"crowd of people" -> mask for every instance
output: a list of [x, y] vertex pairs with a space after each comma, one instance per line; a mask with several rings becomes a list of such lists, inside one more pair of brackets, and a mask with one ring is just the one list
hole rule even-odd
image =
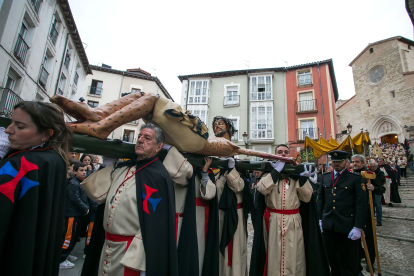
[[[104, 166], [102, 157], [84, 154], [77, 160], [77, 154], [68, 152], [72, 131], [65, 125], [63, 112], [52, 104], [36, 102], [24, 102], [16, 105], [10, 125], [4, 130], [9, 145], [0, 162], [0, 263], [5, 275], [58, 275], [59, 268], [74, 268], [77, 257], [70, 254], [83, 232], [85, 238], [83, 275], [220, 275], [224, 276], [257, 275], [361, 275], [360, 259], [364, 257], [361, 245], [361, 236], [364, 230], [371, 263], [376, 262], [368, 192], [372, 191], [378, 227], [381, 225], [382, 205], [402, 202], [398, 194], [399, 176], [406, 177], [405, 166], [412, 168], [412, 160], [401, 145], [381, 145], [381, 154], [367, 159], [361, 155], [354, 155], [348, 160], [348, 152], [338, 151], [330, 152], [331, 162], [329, 168], [308, 166], [300, 174], [286, 173], [284, 161], [270, 162], [271, 172], [255, 171], [243, 171], [232, 156], [226, 157], [227, 169], [211, 168], [212, 158], [206, 156], [202, 167], [194, 167], [175, 146], [166, 144], [163, 130], [155, 124], [147, 123], [141, 126], [135, 149], [137, 158]], [[214, 117], [212, 126], [215, 136], [230, 140], [234, 133], [232, 121], [224, 117]], [[247, 219], [250, 214], [254, 228], [253, 247], [249, 268], [247, 253]], [[289, 146], [283, 144], [276, 147], [275, 156], [290, 157]], [[363, 171], [375, 172], [376, 177], [369, 183], [362, 176]], [[168, 153], [162, 160], [159, 154], [162, 149]]]

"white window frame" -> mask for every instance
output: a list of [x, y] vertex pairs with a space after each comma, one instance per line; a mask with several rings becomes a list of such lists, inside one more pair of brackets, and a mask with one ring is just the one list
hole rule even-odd
[[[300, 112], [307, 112], [316, 110], [315, 101], [314, 102], [315, 98], [314, 90], [308, 90], [304, 91], [299, 91], [297, 94], [297, 100], [299, 104], [298, 103], [297, 110]], [[301, 103], [300, 94], [304, 94], [305, 93], [312, 93], [312, 105], [310, 105], [305, 103]], [[312, 106], [312, 109], [308, 109], [311, 107]], [[302, 107], [304, 108], [302, 111]]]
[[[253, 150], [260, 151], [260, 152], [272, 154], [272, 152], [271, 145], [253, 145]], [[252, 161], [263, 161], [263, 158], [259, 157], [252, 156]]]
[[242, 141], [239, 139], [240, 135], [240, 116], [233, 116], [231, 115], [227, 118], [229, 119], [236, 122], [237, 124], [237, 128], [235, 125], [235, 128], [237, 131], [231, 138], [232, 141]]
[[143, 86], [138, 85], [134, 84], [131, 84], [133, 85], [130, 85], [130, 92], [132, 92], [132, 89], [139, 89], [140, 91], [144, 91]]
[[[209, 93], [210, 79], [196, 79], [192, 80], [189, 80], [188, 95], [188, 100], [187, 104], [197, 104], [195, 105], [202, 104], [208, 104], [209, 102]], [[198, 96], [197, 93], [197, 89], [200, 89], [200, 93]], [[197, 88], [199, 82], [201, 86]], [[204, 90], [205, 88], [205, 93], [203, 96]], [[203, 102], [203, 97], [205, 97], [205, 99]]]
[[[61, 75], [59, 79], [58, 88], [59, 89], [62, 91], [62, 95], [66, 94], [65, 93], [65, 88], [67, 80], [67, 78], [65, 74], [63, 73], [61, 73]], [[61, 77], [64, 77], [64, 81], [62, 84], [62, 80], [63, 78]]]
[[[207, 127], [208, 125], [208, 109], [206, 105], [190, 105], [187, 107], [187, 111], [188, 111], [193, 115], [198, 117], [204, 122]], [[204, 119], [201, 115], [202, 111], [204, 111], [205, 115], [203, 116], [205, 117]]]
[[[251, 75], [250, 78], [250, 87], [249, 89], [250, 93], [250, 100], [253, 101], [269, 101], [273, 100], [273, 75], [271, 74], [265, 74], [261, 75]], [[259, 92], [258, 93], [259, 78], [262, 78], [263, 76], [264, 80], [265, 91]], [[270, 90], [268, 90], [267, 82], [267, 78], [270, 77]], [[253, 87], [256, 86], [258, 87]], [[258, 91], [253, 91], [256, 90]]]
[[[9, 71], [6, 76], [6, 81], [4, 87], [5, 88], [10, 90], [14, 92], [14, 88], [16, 83], [16, 79], [11, 76], [10, 75]], [[8, 88], [7, 86], [9, 78], [11, 80], [11, 84]]]
[[[240, 84], [236, 84], [230, 83], [232, 84], [225, 84], [224, 87], [224, 106], [236, 106], [240, 105]], [[236, 101], [230, 100], [228, 100], [228, 94], [227, 96], [228, 88], [231, 87], [237, 87], [237, 91], [233, 91], [231, 92], [236, 92], [237, 99]]]
[[[298, 87], [305, 86], [309, 86], [313, 85], [313, 79], [312, 68], [304, 68], [306, 69], [301, 69], [296, 71], [296, 77], [297, 85]], [[300, 83], [300, 79], [301, 75], [305, 74], [308, 73], [309, 73], [309, 83], [306, 82], [306, 76], [305, 79], [305, 83]]]
[[[302, 121], [309, 121], [313, 120], [314, 124], [314, 126], [313, 128], [315, 129], [313, 137], [308, 133], [309, 138], [313, 139], [317, 139], [319, 137], [317, 132], [318, 127], [317, 126], [317, 122], [316, 117], [309, 117], [307, 118], [302, 118], [298, 119], [298, 130], [301, 129], [302, 128], [301, 125]], [[306, 134], [301, 133], [298, 131], [298, 139], [301, 140], [305, 140]]]
[[[257, 140], [274, 139], [274, 111], [273, 102], [257, 102], [255, 103], [251, 103], [250, 108], [250, 140]], [[265, 108], [265, 128], [261, 128], [259, 125], [258, 119], [254, 120], [254, 118], [258, 118], [258, 114], [259, 108]], [[268, 108], [271, 108], [271, 113], [270, 118], [268, 118]], [[268, 135], [268, 130], [270, 130], [271, 136]], [[263, 129], [265, 134], [263, 137]], [[257, 114], [254, 116], [254, 112]]]

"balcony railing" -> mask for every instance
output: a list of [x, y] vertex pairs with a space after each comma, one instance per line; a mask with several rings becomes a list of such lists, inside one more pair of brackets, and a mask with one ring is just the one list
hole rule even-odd
[[231, 96], [225, 96], [224, 99], [224, 106], [236, 106], [240, 105], [240, 96], [238, 95], [235, 95]]
[[319, 129], [317, 128], [298, 128], [300, 129], [296, 129], [297, 135], [297, 140], [300, 141], [305, 140], [306, 136], [307, 133], [310, 139], [318, 139], [318, 137]]
[[0, 88], [0, 91], [2, 91], [2, 93], [0, 101], [0, 114], [3, 114], [8, 117], [11, 117], [13, 113], [15, 105], [23, 101], [20, 97], [11, 90], [9, 89], [4, 88]]
[[46, 89], [47, 82], [49, 74], [46, 69], [42, 66], [40, 75], [39, 80], [39, 82], [42, 87]]
[[30, 0], [30, 2], [35, 10], [38, 15], [39, 13], [39, 12], [41, 5], [43, 1], [44, 0]]
[[88, 94], [93, 95], [101, 96], [101, 94], [103, 90], [103, 88], [99, 87], [90, 86], [88, 92], [89, 90]]
[[51, 40], [54, 45], [56, 44], [56, 42], [58, 35], [58, 31], [57, 31], [55, 26], [53, 25], [52, 25], [49, 35], [49, 36]]
[[296, 112], [298, 113], [317, 112], [317, 100], [315, 99], [312, 100], [296, 101]]
[[29, 48], [23, 37], [19, 34], [14, 50], [14, 54], [17, 59], [19, 59], [20, 62], [24, 64], [26, 59], [27, 53]]

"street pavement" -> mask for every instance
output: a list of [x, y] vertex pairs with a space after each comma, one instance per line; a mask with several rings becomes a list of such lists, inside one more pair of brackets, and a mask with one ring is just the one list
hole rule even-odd
[[[394, 207], [383, 206], [383, 218], [381, 227], [377, 227], [378, 245], [382, 275], [409, 276], [414, 276], [414, 192], [414, 173], [407, 172], [409, 178], [401, 180], [401, 185], [398, 189], [402, 200], [402, 204], [394, 204]], [[84, 238], [81, 238], [81, 242], [78, 242], [71, 254], [79, 258], [74, 264], [77, 265], [71, 269], [60, 269], [59, 276], [80, 276], [84, 259], [82, 258], [83, 254]], [[254, 231], [249, 217], [248, 224], [248, 263], [250, 266], [250, 257]], [[364, 275], [370, 275], [369, 273], [364, 271]], [[365, 262], [363, 266], [365, 269]]]
[[76, 244], [74, 249], [71, 254], [72, 255], [78, 257], [78, 260], [74, 262], [75, 266], [74, 268], [68, 269], [60, 269], [59, 274], [59, 276], [79, 276], [81, 275], [82, 267], [84, 262], [83, 255], [83, 251], [85, 244], [85, 238], [80, 238], [81, 241]]

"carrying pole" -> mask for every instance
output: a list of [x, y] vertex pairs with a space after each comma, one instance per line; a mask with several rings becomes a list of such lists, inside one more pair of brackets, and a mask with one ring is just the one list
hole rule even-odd
[[365, 235], [363, 230], [361, 230], [361, 238], [363, 242], [364, 248], [365, 253], [367, 262], [369, 267], [370, 275], [373, 276], [374, 276], [373, 270], [369, 254], [366, 242]]

